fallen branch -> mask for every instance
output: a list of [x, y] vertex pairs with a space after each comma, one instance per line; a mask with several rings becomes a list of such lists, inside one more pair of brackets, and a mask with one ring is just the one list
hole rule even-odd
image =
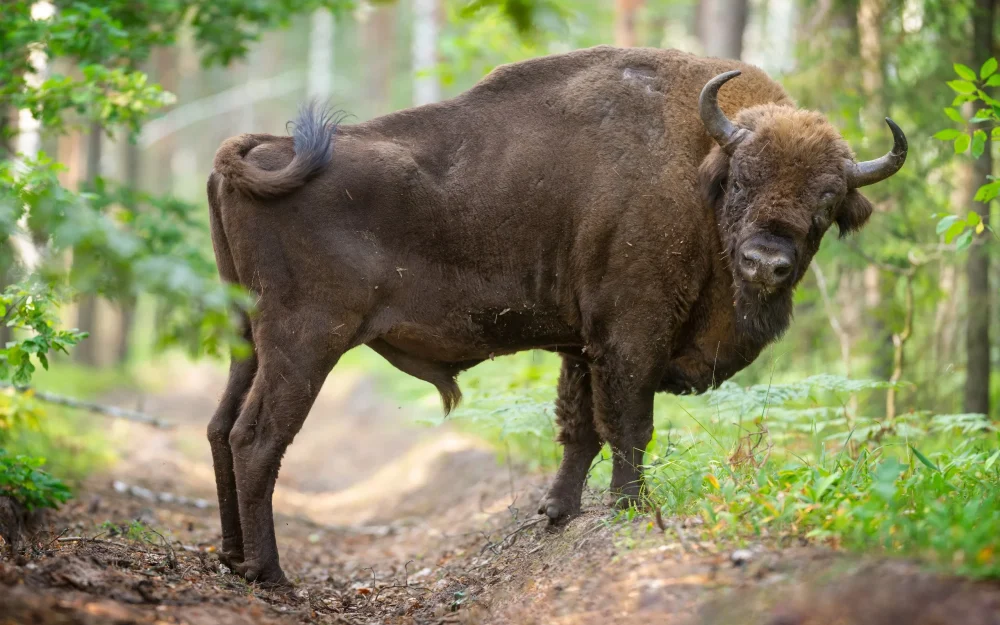
[[199, 509], [207, 509], [211, 505], [207, 500], [199, 498], [192, 498], [167, 492], [155, 492], [149, 489], [142, 487], [128, 484], [119, 480], [112, 481], [112, 488], [117, 492], [123, 494], [127, 494], [137, 498], [155, 502], [193, 507]]
[[102, 405], [97, 403], [30, 389], [31, 388], [18, 387], [5, 382], [0, 382], [0, 389], [11, 389], [19, 393], [31, 392], [33, 397], [44, 402], [105, 415], [115, 418], [147, 424], [159, 428], [166, 429], [173, 428], [174, 424], [145, 413], [113, 406]]

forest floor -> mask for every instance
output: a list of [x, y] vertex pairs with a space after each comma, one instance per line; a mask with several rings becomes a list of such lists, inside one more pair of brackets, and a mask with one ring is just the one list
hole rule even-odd
[[[142, 397], [142, 409], [177, 424], [171, 430], [115, 423], [113, 437], [123, 456], [109, 472], [89, 479], [75, 499], [37, 526], [19, 557], [0, 561], [0, 623], [77, 624], [115, 623], [264, 624], [292, 623], [393, 624], [578, 624], [620, 622], [626, 618], [645, 623], [925, 623], [1000, 623], [1000, 586], [938, 577], [905, 562], [858, 559], [816, 546], [757, 544], [745, 549], [697, 540], [700, 530], [691, 519], [616, 518], [590, 492], [585, 513], [562, 528], [550, 529], [534, 511], [549, 478], [500, 463], [489, 445], [449, 427], [418, 427], [402, 417], [405, 407], [381, 393], [373, 379], [346, 371], [333, 375], [285, 459], [274, 498], [281, 565], [296, 587], [289, 592], [272, 592], [250, 585], [221, 566], [214, 550], [221, 541], [205, 426], [224, 385], [224, 374], [200, 366], [170, 380], [170, 392]], [[139, 397], [123, 391], [103, 400], [133, 408]]]

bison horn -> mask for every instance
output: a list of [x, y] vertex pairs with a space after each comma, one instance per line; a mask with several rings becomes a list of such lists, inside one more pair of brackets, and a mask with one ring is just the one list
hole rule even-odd
[[727, 154], [732, 154], [736, 147], [749, 136], [750, 131], [735, 126], [726, 116], [718, 105], [718, 92], [722, 85], [741, 74], [740, 70], [734, 70], [719, 75], [710, 80], [701, 91], [699, 102], [700, 117], [708, 133], [722, 148]]
[[906, 137], [900, 128], [889, 118], [884, 118], [890, 128], [894, 139], [894, 144], [891, 151], [878, 159], [856, 163], [848, 162], [847, 173], [848, 184], [850, 188], [858, 188], [876, 183], [888, 178], [897, 172], [903, 165], [906, 159], [908, 148]]

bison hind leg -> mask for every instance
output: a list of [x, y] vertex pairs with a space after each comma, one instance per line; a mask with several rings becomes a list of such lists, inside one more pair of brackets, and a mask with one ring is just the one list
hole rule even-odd
[[366, 344], [372, 349], [399, 370], [419, 379], [434, 384], [441, 396], [446, 416], [459, 405], [462, 395], [455, 378], [462, 371], [478, 364], [480, 360], [465, 361], [454, 363], [448, 363], [429, 360], [405, 352], [393, 346], [380, 338]]

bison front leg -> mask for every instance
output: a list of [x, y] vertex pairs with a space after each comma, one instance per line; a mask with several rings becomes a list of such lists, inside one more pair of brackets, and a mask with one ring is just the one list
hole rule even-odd
[[652, 437], [653, 429], [653, 404], [655, 389], [652, 375], [628, 365], [630, 359], [610, 357], [592, 367], [594, 394], [595, 420], [600, 435], [608, 441], [612, 448], [613, 460], [611, 494], [618, 506], [623, 507], [639, 502], [642, 485], [642, 471], [644, 452]]
[[594, 425], [590, 371], [587, 363], [564, 356], [559, 382], [556, 406], [556, 417], [560, 430], [558, 438], [564, 449], [563, 458], [553, 483], [540, 505], [538, 513], [547, 515], [550, 523], [557, 523], [579, 513], [581, 509], [582, 494], [591, 464], [602, 447], [602, 443]]
[[[238, 496], [244, 555], [243, 562], [236, 565], [235, 570], [249, 581], [272, 586], [289, 585], [280, 566], [272, 513], [272, 496], [284, 452], [300, 429], [326, 377], [339, 355], [333, 356], [320, 346], [327, 343], [324, 336], [272, 337], [265, 332], [256, 333], [259, 368], [240, 415], [230, 434]], [[284, 327], [307, 328], [311, 325], [286, 323]]]

